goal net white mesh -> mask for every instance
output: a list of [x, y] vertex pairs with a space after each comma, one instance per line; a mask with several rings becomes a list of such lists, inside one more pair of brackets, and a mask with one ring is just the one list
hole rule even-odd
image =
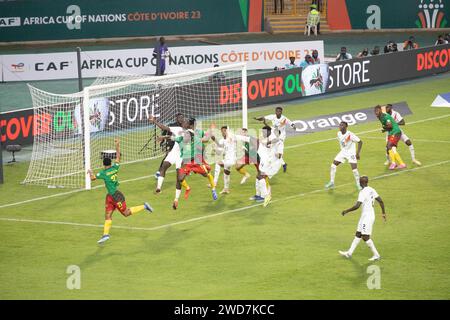
[[157, 138], [162, 132], [147, 121], [150, 115], [157, 117], [159, 122], [166, 124], [174, 122], [177, 113], [197, 119], [197, 127], [206, 129], [213, 125], [219, 128], [224, 125], [237, 129], [246, 126], [246, 93], [240, 98], [241, 93], [246, 91], [246, 73], [244, 64], [240, 64], [159, 77], [147, 77], [132, 75], [104, 75], [82, 92], [71, 94], [54, 94], [29, 86], [33, 102], [34, 114], [34, 142], [31, 162], [24, 183], [58, 187], [91, 188], [86, 174], [87, 168], [98, 169], [102, 167], [102, 151], [114, 149], [114, 140], [117, 136], [121, 142], [122, 164], [142, 161], [162, 156], [164, 151]]

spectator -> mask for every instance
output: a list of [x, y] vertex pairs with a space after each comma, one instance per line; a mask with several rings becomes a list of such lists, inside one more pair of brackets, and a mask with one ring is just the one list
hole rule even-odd
[[437, 41], [436, 40], [435, 45], [449, 44], [448, 43], [448, 42], [444, 37], [442, 34], [440, 36], [439, 34]]
[[[317, 6], [314, 4], [310, 6], [310, 12], [308, 13], [307, 20], [305, 28], [305, 35], [307, 32], [308, 28], [315, 28], [316, 34], [320, 34], [320, 15], [319, 11], [316, 10]], [[308, 34], [309, 36], [309, 31]]]
[[280, 7], [279, 5], [280, 11], [279, 13], [281, 14], [283, 13], [284, 5], [284, 0], [274, 0], [274, 13], [277, 14], [278, 12], [277, 7], [278, 1], [280, 5]]
[[410, 35], [409, 40], [405, 41], [403, 45], [403, 50], [405, 50], [418, 49], [419, 47], [418, 43], [415, 41], [415, 37]]
[[346, 47], [341, 47], [341, 52], [337, 55], [336, 60], [337, 61], [352, 59], [352, 55], [348, 53], [347, 54], [347, 50]]
[[449, 43], [450, 43], [450, 33], [447, 33], [445, 36], [445, 40]]
[[379, 46], [375, 46], [373, 50], [372, 50], [370, 54], [373, 55], [371, 56], [379, 55], [380, 51], [380, 50]]
[[166, 67], [166, 58], [170, 57], [170, 53], [167, 46], [165, 42], [165, 38], [164, 37], [160, 37], [159, 42], [153, 51], [153, 57], [157, 59], [157, 64], [156, 75], [164, 75]]
[[291, 56], [289, 57], [290, 63], [285, 65], [285, 69], [288, 69], [298, 67], [295, 63], [295, 57], [293, 56]]
[[368, 48], [364, 48], [363, 51], [359, 52], [357, 56], [357, 58], [360, 58], [367, 57], [369, 54]]
[[312, 55], [306, 55], [305, 58], [306, 59], [302, 61], [299, 66], [304, 69], [309, 66], [312, 65], [314, 65], [314, 61], [312, 57], [310, 56]]
[[395, 42], [391, 41], [390, 41], [385, 45], [384, 49], [384, 53], [389, 53], [396, 52], [398, 51], [397, 44]]
[[312, 53], [312, 57], [314, 64], [319, 64], [321, 63], [318, 52], [317, 50], [313, 50]]

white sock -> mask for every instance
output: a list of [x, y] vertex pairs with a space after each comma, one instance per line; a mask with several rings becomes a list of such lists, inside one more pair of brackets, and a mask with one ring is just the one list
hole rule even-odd
[[373, 253], [374, 256], [380, 256], [375, 246], [373, 241], [371, 240], [373, 239], [368, 239], [370, 240], [366, 241], [367, 246], [370, 248]]
[[330, 182], [334, 183], [337, 167], [334, 163], [332, 165], [331, 163], [330, 178]]
[[224, 173], [224, 189], [229, 189], [230, 179], [230, 175], [228, 175]]
[[261, 196], [261, 191], [259, 181], [258, 179], [255, 179], [255, 188], [256, 192], [255, 195], [260, 196]]
[[349, 254], [352, 255], [354, 251], [360, 242], [361, 240], [361, 238], [355, 237], [353, 241], [349, 250], [348, 251]]
[[410, 152], [411, 156], [411, 159], [414, 160], [415, 160], [415, 153], [414, 146], [411, 144], [409, 147]]
[[157, 180], [157, 189], [161, 189], [162, 188], [163, 180], [164, 182], [164, 177], [160, 176], [159, 176]]
[[217, 164], [215, 165], [214, 180], [214, 184], [217, 185], [219, 177], [220, 177], [220, 169], [221, 167]]
[[176, 189], [175, 198], [175, 200], [178, 200], [181, 194], [181, 189]]
[[260, 187], [261, 195], [263, 198], [267, 197], [268, 193], [267, 189], [267, 185], [265, 179], [263, 178], [264, 179], [260, 179], [259, 182]]
[[286, 164], [282, 156], [280, 159], [282, 165], [285, 165]]
[[356, 169], [352, 170], [357, 186], [358, 184], [359, 186], [359, 180], [360, 176], [358, 170], [359, 169]]
[[388, 162], [389, 161], [390, 163], [390, 159], [389, 154], [386, 154], [386, 158]]

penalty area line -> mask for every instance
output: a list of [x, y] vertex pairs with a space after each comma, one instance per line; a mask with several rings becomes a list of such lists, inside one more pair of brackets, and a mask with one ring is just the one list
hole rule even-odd
[[[231, 213], [244, 211], [252, 208], [261, 206], [263, 203], [258, 203], [252, 205], [224, 211], [216, 213], [176, 222], [153, 227], [136, 227], [122, 226], [114, 225], [115, 229], [137, 230], [150, 231], [154, 231], [166, 228], [212, 218]], [[75, 226], [80, 227], [103, 228], [103, 225], [99, 225], [69, 222], [27, 219], [15, 218], [6, 218], [0, 217], [0, 221], [34, 223]], [[370, 180], [377, 180], [389, 177], [417, 171], [450, 163], [450, 160], [446, 160], [435, 163], [419, 167], [412, 168], [385, 174], [370, 178]], [[328, 189], [323, 188], [278, 199], [272, 200], [271, 203], [299, 198], [318, 193], [328, 191]], [[334, 189], [340, 188], [354, 184], [354, 182], [347, 183], [336, 186]]]

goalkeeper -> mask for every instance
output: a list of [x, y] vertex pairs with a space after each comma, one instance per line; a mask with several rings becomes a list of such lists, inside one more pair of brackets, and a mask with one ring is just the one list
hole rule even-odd
[[119, 140], [115, 139], [116, 153], [116, 159], [113, 165], [111, 159], [106, 157], [103, 160], [104, 169], [95, 175], [89, 168], [88, 173], [92, 181], [99, 179], [104, 180], [105, 186], [108, 192], [105, 201], [105, 218], [103, 235], [98, 242], [100, 245], [110, 239], [109, 233], [112, 225], [112, 214], [116, 209], [125, 217], [139, 213], [145, 209], [151, 213], [153, 209], [146, 201], [143, 205], [127, 208], [125, 197], [118, 189], [119, 182], [118, 179], [118, 174], [120, 167], [120, 147]]

